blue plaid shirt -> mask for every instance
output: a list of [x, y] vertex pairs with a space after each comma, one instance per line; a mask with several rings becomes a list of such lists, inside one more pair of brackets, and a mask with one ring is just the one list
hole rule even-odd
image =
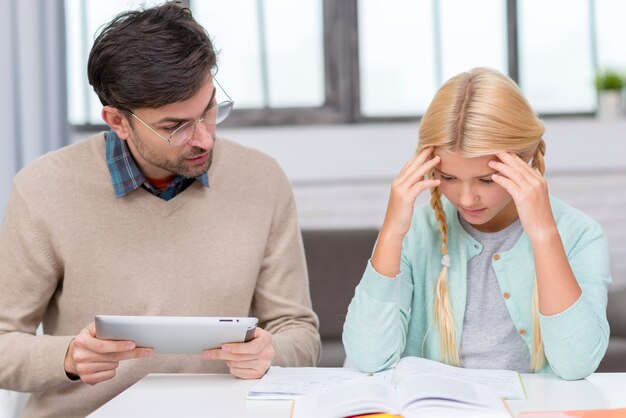
[[187, 178], [183, 176], [177, 176], [173, 179], [165, 190], [158, 189], [149, 182], [140, 171], [127, 146], [126, 142], [118, 138], [114, 131], [110, 130], [105, 136], [107, 164], [111, 177], [117, 199], [126, 195], [140, 187], [144, 188], [156, 196], [167, 201], [172, 199], [182, 192], [196, 180], [200, 181], [205, 187], [209, 186], [207, 172], [195, 178]]

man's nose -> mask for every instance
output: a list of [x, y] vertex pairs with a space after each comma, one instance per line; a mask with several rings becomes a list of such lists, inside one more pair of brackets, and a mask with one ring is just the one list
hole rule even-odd
[[202, 122], [197, 122], [195, 128], [192, 138], [188, 141], [189, 145], [190, 145], [207, 150], [211, 148], [214, 142], [214, 137], [215, 133], [206, 125]]

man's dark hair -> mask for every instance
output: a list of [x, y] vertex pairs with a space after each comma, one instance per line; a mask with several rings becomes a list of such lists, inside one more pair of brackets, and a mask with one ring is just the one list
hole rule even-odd
[[139, 11], [130, 11], [119, 14], [105, 26], [95, 40], [88, 59], [88, 78], [102, 104], [130, 110], [143, 107], [156, 108], [188, 99], [194, 96], [207, 80], [216, 64], [215, 51], [207, 33], [202, 26], [195, 21], [189, 9], [182, 7], [174, 2], [169, 2], [163, 5]]

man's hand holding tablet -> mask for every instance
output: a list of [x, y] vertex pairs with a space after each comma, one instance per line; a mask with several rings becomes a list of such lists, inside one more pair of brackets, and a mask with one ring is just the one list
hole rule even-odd
[[260, 328], [256, 328], [253, 339], [250, 342], [225, 344], [220, 348], [203, 351], [203, 357], [211, 359], [221, 360], [225, 360], [231, 375], [245, 379], [257, 379], [262, 377], [267, 371], [271, 365], [275, 352], [272, 343], [272, 335], [268, 332]]
[[237, 318], [138, 316], [119, 316], [97, 315], [96, 320], [78, 334], [69, 345], [64, 364], [66, 372], [71, 379], [80, 379], [87, 384], [95, 384], [113, 378], [121, 360], [149, 357], [155, 354], [202, 354], [205, 359], [225, 360], [232, 375], [242, 378], [257, 378], [262, 376], [270, 366], [274, 355], [271, 333], [255, 327], [258, 319], [241, 317]]
[[65, 357], [64, 366], [66, 373], [70, 379], [75, 380], [79, 379], [83, 382], [92, 385], [108, 380], [114, 377], [120, 361], [135, 358], [149, 357], [154, 355], [154, 350], [150, 348], [137, 348], [134, 341], [106, 340], [96, 338], [96, 322], [92, 322], [77, 335], [70, 343]]

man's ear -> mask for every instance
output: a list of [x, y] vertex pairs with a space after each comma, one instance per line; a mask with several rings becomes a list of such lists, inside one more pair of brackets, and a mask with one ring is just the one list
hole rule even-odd
[[104, 106], [101, 113], [102, 118], [105, 122], [116, 134], [120, 139], [125, 140], [129, 137], [130, 133], [130, 125], [125, 113], [118, 108], [110, 106]]

